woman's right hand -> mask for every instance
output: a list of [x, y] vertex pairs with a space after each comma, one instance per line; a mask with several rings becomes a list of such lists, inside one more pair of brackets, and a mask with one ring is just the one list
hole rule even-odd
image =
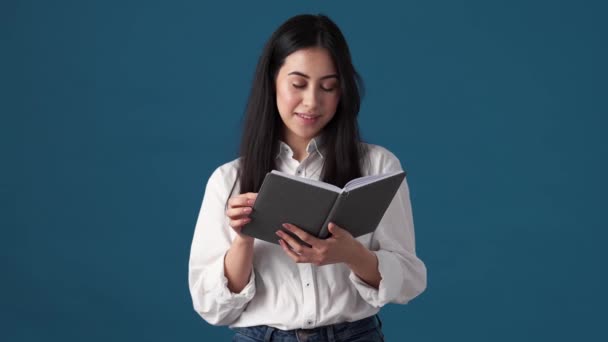
[[229, 224], [241, 239], [251, 242], [254, 238], [241, 233], [242, 227], [252, 220], [248, 217], [252, 211], [253, 205], [258, 194], [250, 192], [231, 197], [228, 201], [228, 208], [226, 211], [226, 215], [229, 219]]

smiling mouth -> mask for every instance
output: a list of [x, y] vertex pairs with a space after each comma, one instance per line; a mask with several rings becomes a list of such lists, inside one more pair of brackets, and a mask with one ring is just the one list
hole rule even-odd
[[314, 120], [320, 116], [321, 115], [310, 115], [299, 113], [294, 113], [299, 117], [308, 120]]

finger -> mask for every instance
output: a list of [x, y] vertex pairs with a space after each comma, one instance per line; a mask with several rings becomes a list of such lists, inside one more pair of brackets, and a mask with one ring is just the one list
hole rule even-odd
[[230, 222], [237, 222], [246, 219], [252, 219], [247, 215], [236, 215], [238, 216], [228, 217]]
[[298, 227], [292, 224], [284, 223], [283, 227], [295, 235], [310, 246], [315, 246], [315, 244], [320, 240]]
[[279, 237], [283, 239], [291, 248], [293, 250], [298, 254], [302, 255], [300, 254], [306, 253], [309, 248], [304, 246], [291, 236], [285, 232], [278, 230], [276, 233]]
[[254, 201], [257, 197], [258, 193], [250, 192], [246, 193], [240, 195], [243, 196], [249, 199], [254, 199]]
[[297, 254], [289, 248], [287, 244], [284, 240], [280, 239], [279, 242], [280, 245], [284, 251], [293, 261], [297, 263], [301, 263], [305, 262], [305, 258], [304, 257]]
[[234, 220], [230, 220], [229, 224], [232, 228], [236, 229], [240, 229], [245, 225], [251, 221], [251, 219], [247, 217], [245, 218], [243, 218]]
[[332, 222], [330, 222], [328, 226], [328, 231], [334, 236], [339, 235], [340, 232], [338, 231], [339, 229], [339, 227]]
[[238, 207], [236, 208], [230, 208], [226, 210], [226, 216], [227, 216], [232, 219], [238, 219], [247, 216], [252, 212], [252, 208], [250, 207]]
[[344, 229], [332, 222], [330, 222], [328, 226], [328, 229], [329, 231], [334, 237], [339, 238], [344, 236], [350, 233]]
[[250, 198], [246, 196], [241, 195], [230, 198], [228, 202], [229, 207], [234, 208], [246, 206], [252, 206], [255, 202], [255, 198]]

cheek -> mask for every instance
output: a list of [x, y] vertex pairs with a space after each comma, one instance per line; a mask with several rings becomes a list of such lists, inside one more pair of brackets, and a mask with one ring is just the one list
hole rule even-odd
[[330, 95], [326, 97], [325, 106], [329, 111], [335, 112], [336, 109], [339, 102], [340, 98], [339, 94], [330, 94]]
[[298, 104], [300, 100], [299, 95], [295, 92], [289, 90], [289, 87], [278, 87], [277, 90], [277, 106], [281, 114], [291, 113]]

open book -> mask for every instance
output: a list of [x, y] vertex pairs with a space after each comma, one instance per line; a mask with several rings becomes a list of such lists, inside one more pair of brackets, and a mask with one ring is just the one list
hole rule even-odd
[[291, 175], [274, 170], [266, 175], [250, 215], [251, 221], [242, 228], [242, 233], [263, 240], [273, 243], [278, 243], [279, 237], [274, 233], [280, 229], [300, 240], [282, 227], [282, 223], [290, 223], [301, 228], [316, 237], [323, 239], [329, 237], [328, 224], [332, 222], [347, 230], [355, 237], [369, 233], [375, 230], [405, 177], [404, 171], [362, 177], [351, 180], [342, 188], [324, 182]]

